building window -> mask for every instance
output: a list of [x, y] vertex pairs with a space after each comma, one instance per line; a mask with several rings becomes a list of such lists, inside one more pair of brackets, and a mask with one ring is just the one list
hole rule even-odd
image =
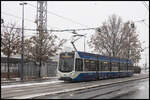
[[102, 63], [103, 62], [99, 61], [99, 71], [102, 71]]

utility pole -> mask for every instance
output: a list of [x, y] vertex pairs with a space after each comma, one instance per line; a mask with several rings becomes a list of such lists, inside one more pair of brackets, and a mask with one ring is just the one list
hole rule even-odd
[[[128, 47], [129, 45], [128, 50], [128, 61], [127, 66], [127, 70], [128, 72], [129, 65], [130, 53], [130, 35], [129, 37], [130, 34], [128, 32], [128, 45], [129, 43]], [[131, 23], [131, 29], [132, 31], [134, 27], [134, 23]]]
[[21, 44], [22, 48], [21, 59], [21, 81], [23, 81], [24, 75], [24, 70], [23, 72], [24, 64], [24, 5], [28, 4], [26, 3], [20, 3], [18, 4], [22, 5], [22, 46]]

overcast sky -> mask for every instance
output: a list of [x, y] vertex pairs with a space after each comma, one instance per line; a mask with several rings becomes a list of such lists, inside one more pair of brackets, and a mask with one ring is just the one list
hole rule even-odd
[[[48, 9], [47, 18], [48, 23], [47, 21], [48, 26], [46, 27], [50, 30], [51, 29], [74, 29], [92, 27], [97, 27], [103, 24], [101, 23], [105, 21], [113, 14], [117, 14], [116, 15], [121, 17], [124, 23], [125, 22], [129, 20], [132, 21], [136, 21], [145, 19], [145, 24], [142, 22], [136, 22], [137, 30], [138, 35], [139, 33], [139, 38], [141, 42], [145, 41], [145, 43], [143, 43], [142, 47], [148, 47], [149, 45], [149, 12], [143, 4], [143, 1], [48, 1], [48, 6], [47, 11]], [[18, 1], [2, 1], [1, 4], [1, 17], [4, 19], [5, 23], [11, 22], [15, 22], [19, 28], [20, 26], [21, 28], [22, 20], [22, 6], [18, 4], [21, 3]], [[24, 1], [28, 3], [25, 7], [24, 18], [25, 16], [25, 28], [31, 28], [35, 29], [36, 28], [36, 24], [34, 23], [36, 16], [36, 8], [37, 2], [35, 1]], [[59, 38], [64, 39], [71, 39], [72, 34], [69, 32], [64, 32], [58, 33], [59, 32], [55, 33]], [[149, 49], [146, 49], [146, 51], [142, 53], [142, 58], [140, 61], [139, 65], [143, 65], [145, 62], [146, 57], [147, 57], [147, 61], [149, 64]], [[81, 51], [85, 50], [84, 49], [84, 39], [82, 38], [76, 42], [75, 43], [77, 49]], [[87, 32], [86, 41], [90, 39], [90, 36], [96, 31], [92, 30], [87, 30], [89, 31], [80, 31], [77, 33], [82, 34], [86, 34]], [[71, 21], [62, 18], [57, 16], [50, 13], [48, 12], [52, 12], [64, 17], [66, 17], [79, 23], [81, 24], [74, 23]], [[25, 37], [33, 36], [32, 35], [36, 32], [26, 31], [25, 32]], [[67, 47], [71, 47], [72, 49], [72, 46], [69, 41], [64, 45], [65, 49]], [[91, 52], [91, 48], [89, 48], [86, 42], [86, 50], [87, 52]], [[147, 4], [149, 5], [149, 3], [147, 0]]]

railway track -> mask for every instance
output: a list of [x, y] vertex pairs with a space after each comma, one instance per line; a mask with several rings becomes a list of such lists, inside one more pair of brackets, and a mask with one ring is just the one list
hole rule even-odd
[[136, 76], [123, 78], [111, 79], [105, 80], [93, 81], [87, 82], [73, 83], [69, 83], [65, 82], [61, 83], [45, 84], [37, 85], [27, 86], [19, 87], [5, 88], [1, 87], [2, 92], [1, 93], [1, 97], [5, 99], [14, 99], [33, 98], [37, 99], [35, 98], [41, 97], [47, 95], [53, 95], [51, 96], [58, 95], [62, 95], [66, 93], [70, 93], [75, 91], [79, 92], [79, 91], [81, 92], [82, 90], [94, 88], [105, 87], [103, 86], [108, 87], [109, 85], [113, 85], [117, 84], [116, 85], [120, 83], [120, 84], [123, 83], [131, 81], [140, 80], [144, 78], [148, 78], [149, 77], [148, 75], [146, 76], [139, 75], [138, 77], [138, 75]]
[[[119, 83], [110, 84], [97, 87], [83, 89], [81, 90], [72, 91], [64, 93], [50, 95], [38, 97], [32, 98], [35, 99], [77, 99], [75, 98], [80, 99], [94, 99], [101, 96], [102, 99], [105, 98], [107, 99], [111, 97], [116, 95], [117, 92], [117, 94], [120, 93], [120, 95], [122, 91], [120, 90], [125, 90], [127, 93], [132, 91], [133, 88], [138, 88], [134, 85], [140, 82], [142, 82], [146, 80], [144, 79], [140, 80], [138, 80], [130, 82], [129, 81], [125, 82]], [[105, 96], [108, 95], [110, 96]]]

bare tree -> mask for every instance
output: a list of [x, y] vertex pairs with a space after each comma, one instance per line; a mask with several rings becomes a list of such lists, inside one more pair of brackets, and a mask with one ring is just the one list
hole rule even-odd
[[102, 27], [101, 25], [93, 36], [92, 34], [92, 36], [89, 42], [88, 42], [90, 47], [94, 48], [94, 51], [96, 51], [104, 55], [116, 57], [126, 58], [130, 58], [134, 63], [138, 62], [141, 56], [140, 54], [142, 47], [141, 49], [141, 44], [138, 38], [138, 34], [136, 32], [136, 27], [131, 27], [131, 23], [133, 25], [135, 24], [130, 22], [123, 23], [121, 17], [117, 17], [116, 15], [111, 15], [108, 20], [104, 22], [103, 21]]
[[8, 70], [7, 76], [8, 80], [10, 77], [10, 73], [9, 66], [10, 58], [12, 55], [16, 55], [18, 53], [20, 44], [21, 43], [21, 39], [19, 33], [20, 35], [21, 31], [20, 29], [15, 29], [16, 24], [11, 24], [13, 23], [7, 25], [11, 26], [9, 27], [8, 27], [3, 24], [3, 27], [1, 31], [1, 41], [2, 39], [1, 44], [1, 50], [3, 54], [7, 56], [7, 67], [8, 65], [7, 69], [8, 67], [7, 72]]
[[41, 33], [31, 37], [30, 39], [26, 39], [25, 42], [25, 54], [24, 54], [26, 58], [32, 61], [37, 65], [39, 65], [39, 77], [41, 77], [41, 68], [42, 64], [43, 64], [48, 61], [51, 57], [55, 55], [58, 50], [62, 48], [60, 47], [67, 41], [63, 39], [59, 41], [57, 36], [51, 33], [45, 32], [43, 32]]

